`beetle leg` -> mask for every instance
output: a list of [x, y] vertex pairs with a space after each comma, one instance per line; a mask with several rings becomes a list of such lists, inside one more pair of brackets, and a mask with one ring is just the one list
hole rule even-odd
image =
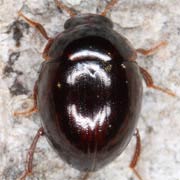
[[137, 129], [135, 134], [136, 138], [136, 146], [134, 154], [131, 162], [129, 166], [133, 171], [135, 175], [140, 179], [138, 180], [142, 180], [142, 178], [138, 172], [135, 168], [138, 162], [140, 156], [141, 150], [141, 140], [139, 132], [139, 130]]
[[47, 44], [44, 49], [43, 54], [44, 55], [42, 55], [45, 60], [50, 60], [51, 59], [48, 54], [50, 48], [54, 40], [53, 39], [49, 39]]
[[32, 108], [25, 111], [16, 112], [15, 111], [13, 115], [16, 116], [29, 116], [36, 112], [38, 112], [37, 103], [37, 83], [36, 81], [33, 92], [33, 96], [34, 104]]
[[12, 115], [17, 116], [29, 116], [33, 114], [34, 113], [38, 112], [38, 110], [36, 106], [33, 106], [32, 108], [26, 111], [18, 112], [14, 112], [14, 114]]
[[72, 17], [77, 15], [72, 9], [68, 7], [60, 1], [56, 0], [54, 0], [55, 3], [58, 8], [63, 9]]
[[25, 180], [27, 176], [31, 175], [32, 174], [32, 170], [33, 166], [32, 168], [33, 157], [37, 143], [39, 139], [43, 134], [44, 136], [44, 131], [42, 127], [38, 130], [38, 131], [34, 138], [34, 139], [28, 151], [26, 163], [25, 170], [22, 175], [21, 174], [20, 180]]
[[153, 47], [149, 49], [146, 49], [140, 48], [135, 51], [139, 53], [147, 56], [153, 54], [161, 48], [167, 46], [168, 45], [167, 41], [161, 41], [160, 43]]
[[86, 172], [84, 176], [82, 176], [81, 180], [86, 180], [90, 177], [90, 173], [88, 172]]
[[43, 52], [43, 57], [45, 60], [49, 60], [50, 59], [47, 52], [48, 52], [49, 49], [53, 41], [53, 39], [49, 37], [48, 36], [46, 31], [42, 25], [41, 24], [34, 21], [28, 18], [20, 11], [18, 13], [19, 17], [20, 16], [30, 25], [36, 28], [41, 34], [44, 38], [48, 40], [48, 42]]
[[171, 91], [172, 90], [162, 88], [158, 86], [154, 85], [154, 84], [153, 80], [151, 76], [144, 68], [140, 67], [140, 70], [143, 77], [147, 86], [147, 87], [152, 88], [153, 88], [167, 94], [171, 96], [174, 96], [175, 98], [176, 94]]
[[41, 24], [30, 19], [25, 16], [21, 11], [21, 9], [18, 13], [18, 16], [20, 16], [31, 26], [37, 29], [45, 39], [49, 40], [50, 39], [48, 35], [47, 34], [46, 30], [44, 28]]
[[119, 1], [115, 0], [111, 0], [106, 6], [102, 13], [101, 14], [102, 16], [106, 16], [106, 15], [108, 12], [108, 10], [109, 12], [111, 8], [112, 10], [112, 7]]

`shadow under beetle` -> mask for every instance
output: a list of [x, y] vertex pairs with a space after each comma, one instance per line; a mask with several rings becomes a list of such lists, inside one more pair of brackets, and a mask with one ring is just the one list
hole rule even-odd
[[[175, 96], [170, 90], [166, 90], [154, 84], [152, 79], [148, 72], [136, 64], [137, 53], [148, 55], [154, 52], [162, 46], [167, 45], [164, 41], [149, 50], [141, 49], [135, 50], [126, 38], [114, 31], [112, 22], [105, 16], [118, 0], [111, 0], [100, 15], [94, 14], [86, 14], [78, 15], [64, 4], [55, 0], [57, 7], [65, 10], [70, 14], [71, 18], [66, 21], [64, 26], [65, 30], [53, 38], [49, 37], [42, 25], [29, 19], [19, 11], [19, 15], [30, 25], [35, 27], [48, 41], [43, 53], [44, 60], [39, 77], [34, 88], [34, 107], [28, 111], [24, 112], [15, 112], [15, 115], [29, 115], [34, 112], [39, 111], [42, 119], [42, 126], [38, 131], [29, 150], [27, 160], [26, 168], [20, 179], [22, 180], [32, 173], [32, 164], [34, 151], [38, 140], [41, 135], [45, 135], [52, 146], [63, 160], [77, 169], [81, 171], [90, 172], [98, 170], [112, 161], [125, 149], [134, 133], [137, 139], [136, 148], [130, 166], [139, 179], [143, 179], [135, 169], [140, 154], [141, 146], [139, 131], [136, 129], [138, 117], [140, 112], [142, 99], [142, 76], [148, 87], [154, 88], [170, 95]], [[82, 178], [87, 179], [88, 173]]]

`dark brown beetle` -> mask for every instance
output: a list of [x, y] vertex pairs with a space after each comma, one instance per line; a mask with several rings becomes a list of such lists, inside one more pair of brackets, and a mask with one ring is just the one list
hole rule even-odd
[[42, 126], [39, 130], [30, 148], [26, 170], [20, 179], [25, 179], [28, 174], [32, 172], [32, 162], [34, 150], [39, 137], [43, 134], [47, 137], [50, 143], [64, 161], [76, 168], [82, 171], [89, 172], [97, 170], [115, 159], [127, 146], [134, 133], [137, 139], [136, 149], [130, 166], [140, 180], [141, 178], [135, 169], [140, 153], [140, 137], [138, 131], [136, 131], [137, 122], [140, 111], [142, 98], [142, 76], [148, 87], [155, 88], [173, 96], [175, 95], [170, 91], [154, 85], [151, 77], [146, 70], [138, 66], [136, 62], [137, 52], [147, 55], [152, 53], [160, 47], [166, 45], [166, 42], [162, 42], [157, 46], [149, 50], [140, 49], [134, 50], [126, 38], [114, 31], [112, 22], [105, 16], [107, 12], [116, 2], [116, 0], [111, 0], [101, 15], [89, 14], [81, 15], [77, 15], [62, 3], [55, 1], [57, 6], [67, 11], [72, 16], [64, 25], [65, 30], [54, 38], [49, 38], [42, 25], [29, 19], [19, 12], [19, 16], [23, 17], [28, 23], [38, 29], [39, 31], [48, 41], [43, 54], [46, 61], [42, 64], [42, 68], [34, 89], [35, 106], [29, 112], [18, 112], [14, 115], [26, 115], [39, 110], [42, 120]]

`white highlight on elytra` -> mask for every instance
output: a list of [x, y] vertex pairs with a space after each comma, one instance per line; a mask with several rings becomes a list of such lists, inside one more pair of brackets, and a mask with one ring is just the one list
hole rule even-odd
[[87, 62], [83, 63], [79, 63], [72, 69], [67, 78], [67, 83], [70, 85], [75, 85], [78, 81], [80, 77], [90, 76], [91, 77], [94, 79], [99, 79], [97, 78], [101, 79], [102, 83], [104, 83], [105, 86], [109, 86], [111, 85], [111, 81], [109, 77], [108, 78], [106, 71], [101, 68], [99, 64], [95, 64], [91, 62]]
[[126, 66], [123, 64], [121, 64], [122, 68], [126, 69]]
[[81, 58], [90, 57], [94, 58], [103, 59], [105, 61], [110, 61], [111, 59], [111, 57], [106, 54], [102, 54], [102, 51], [101, 53], [90, 50], [82, 50], [80, 51], [75, 53], [71, 55], [70, 55], [69, 59], [72, 60], [72, 61], [80, 58], [81, 60]]
[[78, 112], [76, 107], [73, 103], [72, 105], [69, 105], [67, 109], [68, 109], [68, 114], [72, 116], [73, 118], [74, 116], [74, 119], [77, 125], [81, 127], [83, 129], [91, 128], [89, 129], [94, 130], [96, 126], [102, 126], [106, 117], [107, 119], [111, 113], [111, 109], [110, 106], [106, 105], [95, 114], [94, 117], [91, 118], [83, 116], [82, 114]]

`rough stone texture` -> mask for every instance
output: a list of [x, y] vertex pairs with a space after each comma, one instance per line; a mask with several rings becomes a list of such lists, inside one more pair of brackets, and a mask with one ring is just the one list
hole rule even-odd
[[[141, 47], [150, 47], [158, 42], [162, 40], [167, 40], [169, 45], [155, 54], [147, 57], [139, 56], [137, 61], [141, 66], [147, 68], [154, 78], [155, 83], [161, 86], [171, 88], [177, 95], [176, 99], [160, 92], [144, 87], [144, 97], [142, 111], [139, 121], [139, 127], [142, 139], [142, 154], [137, 168], [144, 180], [180, 180], [180, 145], [179, 141], [180, 133], [180, 53], [180, 0], [120, 0], [108, 15], [115, 24], [115, 29], [126, 36], [136, 48]], [[40, 64], [43, 60], [41, 54], [46, 41], [36, 31], [21, 20], [17, 18], [17, 11], [21, 8], [24, 13], [29, 17], [43, 24], [48, 33], [52, 37], [63, 29], [63, 25], [68, 16], [68, 14], [57, 9], [52, 0], [28, 0], [24, 1], [18, 0], [0, 0], [0, 160], [1, 164], [0, 169], [0, 179], [5, 180], [14, 180], [20, 175], [24, 168], [25, 159], [28, 148], [36, 132], [40, 126], [40, 118], [38, 114], [35, 114], [31, 117], [20, 117], [16, 118], [12, 116], [13, 111], [27, 108], [32, 106], [32, 101], [31, 96], [34, 83], [37, 77]], [[34, 161], [34, 174], [28, 179], [35, 180], [61, 180], [65, 179], [74, 180], [80, 179], [82, 174], [62, 162], [62, 161], [48, 144], [45, 138], [41, 138], [36, 151]], [[125, 180], [137, 179], [128, 167], [134, 148], [135, 140], [134, 137], [124, 153], [108, 166], [101, 170], [91, 175], [89, 179], [96, 180]], [[100, 12], [107, 2], [104, 0], [99, 1], [75, 0], [64, 0], [65, 3], [80, 12], [85, 13], [89, 12], [93, 13]]]

